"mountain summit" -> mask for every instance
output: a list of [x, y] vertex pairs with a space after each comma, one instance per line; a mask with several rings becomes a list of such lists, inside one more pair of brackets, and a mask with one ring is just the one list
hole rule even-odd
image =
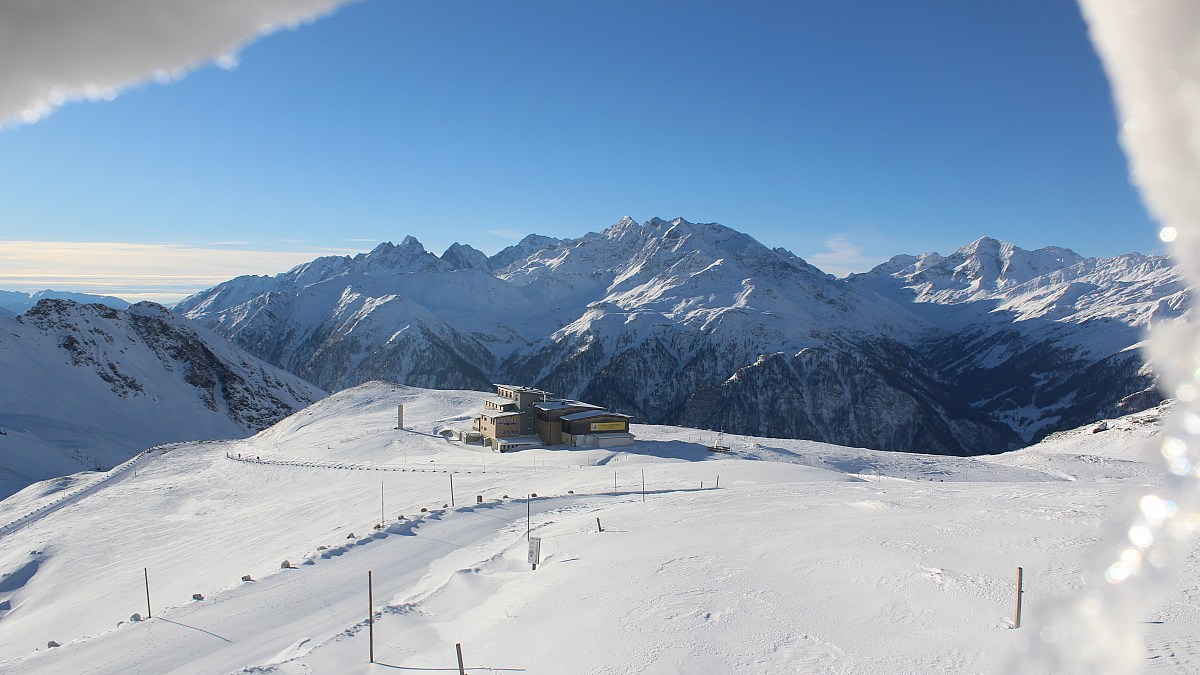
[[918, 256], [897, 256], [867, 273], [873, 275], [886, 275], [902, 281], [904, 286], [917, 291], [916, 301], [943, 304], [954, 304], [992, 298], [1028, 281], [1065, 269], [1081, 262], [1085, 259], [1069, 249], [1057, 247], [1047, 247], [1033, 251], [1022, 249], [1010, 243], [983, 237], [960, 248], [954, 254], [944, 257], [934, 252]]
[[958, 454], [1002, 451], [1056, 430], [1158, 403], [1153, 374], [1141, 366], [1135, 349], [1146, 325], [1184, 312], [1186, 292], [1176, 270], [1165, 258], [1136, 255], [1088, 260], [1065, 248], [1031, 250], [983, 237], [948, 255], [898, 256], [867, 273], [837, 280], [784, 249], [769, 249], [751, 237], [721, 224], [625, 217], [603, 231], [563, 240], [532, 235], [490, 257], [459, 243], [437, 257], [410, 237], [357, 256], [322, 258], [271, 278], [243, 276], [180, 302], [176, 310], [219, 331], [256, 355], [332, 391], [380, 378], [422, 387], [488, 389], [493, 381], [521, 382], [632, 414], [641, 422], [672, 423], [765, 436], [804, 438], [883, 449]]

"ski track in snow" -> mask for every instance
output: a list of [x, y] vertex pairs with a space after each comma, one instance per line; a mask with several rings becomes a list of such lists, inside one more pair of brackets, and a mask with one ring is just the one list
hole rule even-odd
[[[432, 428], [479, 405], [480, 393], [422, 391], [376, 384], [337, 394], [246, 441], [182, 444], [140, 458], [136, 477], [127, 469], [61, 494], [33, 489], [3, 502], [11, 514], [53, 498], [55, 505], [0, 536], [0, 671], [19, 673], [370, 673], [382, 669], [453, 670], [455, 643], [462, 644], [468, 672], [585, 673], [895, 673], [1002, 672], [1007, 656], [1032, 634], [1011, 629], [1014, 567], [1026, 567], [1026, 622], [1036, 619], [1038, 608], [1077, 590], [1088, 552], [1101, 538], [1106, 511], [1127, 489], [1154, 480], [1136, 447], [1157, 433], [1152, 414], [1114, 421], [1106, 433], [1070, 432], [1033, 448], [991, 458], [943, 458], [882, 453], [799, 441], [724, 437], [735, 452], [719, 456], [703, 448], [713, 440], [697, 430], [638, 426], [642, 443], [625, 453], [561, 448], [499, 455], [473, 450], [428, 433], [392, 429], [398, 399], [415, 428]], [[1175, 591], [1145, 623], [1148, 672], [1193, 672], [1198, 658], [1190, 637], [1200, 622], [1199, 558], [1190, 557]], [[533, 534], [542, 538], [542, 564], [533, 572], [525, 561], [525, 495], [530, 493]], [[366, 576], [374, 575], [375, 649], [378, 665], [367, 664]], [[146, 611], [142, 567], [148, 567], [154, 618], [131, 623], [129, 616]], [[456, 507], [443, 509], [453, 476]]]

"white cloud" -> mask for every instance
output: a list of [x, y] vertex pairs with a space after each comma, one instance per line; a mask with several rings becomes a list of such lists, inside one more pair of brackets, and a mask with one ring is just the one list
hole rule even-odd
[[496, 237], [518, 241], [524, 238], [529, 233], [516, 230], [508, 229], [492, 229], [485, 231], [489, 234]]
[[841, 277], [856, 272], [863, 272], [880, 263], [882, 259], [863, 255], [864, 247], [852, 242], [849, 234], [837, 234], [824, 242], [827, 250], [804, 256], [807, 261], [825, 272]]
[[0, 241], [0, 289], [33, 292], [48, 288], [117, 296], [127, 300], [150, 300], [169, 303], [236, 276], [248, 274], [275, 274], [321, 255], [341, 255], [358, 252], [350, 249], [256, 250], [177, 245], [103, 242]]
[[109, 100], [128, 87], [147, 81], [167, 82], [211, 61], [230, 69], [237, 64], [236, 52], [255, 39], [284, 27], [294, 28], [328, 13], [350, 0], [7, 0], [0, 4], [0, 77], [0, 124], [36, 121], [67, 101], [80, 99]]

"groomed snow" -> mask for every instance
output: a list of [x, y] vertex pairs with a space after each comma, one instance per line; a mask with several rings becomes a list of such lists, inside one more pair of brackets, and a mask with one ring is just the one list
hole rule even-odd
[[[1012, 656], [1043, 636], [1012, 628], [1016, 566], [1026, 570], [1025, 623], [1034, 624], [1040, 608], [1078, 589], [1080, 575], [1115, 503], [1162, 480], [1142, 450], [1159, 429], [1159, 410], [1110, 422], [1108, 430], [1077, 429], [1013, 454], [975, 459], [885, 453], [810, 442], [721, 436], [730, 454], [709, 452], [717, 434], [682, 428], [632, 425], [639, 444], [621, 450], [534, 449], [501, 455], [446, 440], [436, 433], [481, 409], [484, 392], [423, 390], [373, 383], [339, 393], [244, 441], [177, 445], [148, 455], [77, 500], [0, 537], [0, 669], [7, 673], [328, 673], [455, 672], [458, 642], [470, 673], [1006, 673]], [[1195, 672], [1200, 664], [1192, 636], [1200, 625], [1195, 556], [1191, 556], [1158, 610], [1144, 618], [1148, 672]], [[44, 503], [63, 481], [37, 484], [0, 503], [4, 523]], [[542, 538], [542, 562], [534, 572], [526, 562], [526, 495], [530, 493], [532, 534]], [[375, 665], [368, 663], [367, 571], [374, 577]], [[130, 623], [132, 613], [147, 614], [143, 568], [148, 569], [153, 619]], [[397, 403], [404, 403], [406, 430], [394, 429]]]

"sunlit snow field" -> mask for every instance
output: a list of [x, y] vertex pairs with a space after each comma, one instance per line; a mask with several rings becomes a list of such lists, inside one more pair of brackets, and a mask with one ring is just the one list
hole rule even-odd
[[[467, 425], [487, 393], [431, 391], [375, 383], [338, 393], [249, 440], [177, 445], [149, 453], [98, 485], [0, 533], [0, 666], [4, 672], [83, 673], [284, 673], [457, 672], [456, 643], [471, 673], [929, 673], [1006, 672], [1012, 656], [1043, 637], [1014, 625], [1016, 567], [1025, 568], [1024, 623], [1034, 624], [1040, 608], [1074, 591], [1115, 507], [1163, 481], [1147, 453], [1161, 410], [1112, 421], [1108, 430], [1079, 429], [1018, 452], [973, 459], [877, 452], [804, 441], [749, 438], [683, 428], [633, 425], [640, 442], [619, 452], [560, 448], [500, 454], [446, 440], [437, 433], [448, 425]], [[1200, 590], [1193, 553], [1156, 611], [1144, 617], [1148, 672], [1200, 671], [1194, 633], [1200, 626]], [[1, 526], [96, 481], [95, 474], [39, 483], [0, 503]], [[535, 572], [526, 561], [526, 496], [534, 493], [528, 509], [533, 536], [541, 538], [541, 563]], [[369, 664], [368, 571], [373, 577], [375, 664]], [[131, 623], [131, 614], [147, 615], [144, 568], [148, 572], [152, 619]], [[405, 430], [395, 429], [397, 403], [405, 405]], [[733, 450], [721, 455], [705, 448], [719, 441]]]

